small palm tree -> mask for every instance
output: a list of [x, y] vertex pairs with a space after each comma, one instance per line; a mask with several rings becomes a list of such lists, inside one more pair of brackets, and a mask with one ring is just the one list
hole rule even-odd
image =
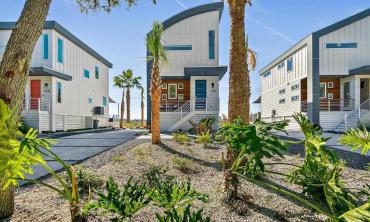
[[124, 71], [121, 74], [114, 77], [114, 86], [122, 89], [121, 109], [120, 118], [120, 128], [124, 128], [124, 117], [125, 103], [124, 99], [125, 95], [125, 89], [123, 81]]
[[144, 92], [145, 94], [144, 89], [144, 88], [141, 84], [138, 88], [140, 89], [141, 93], [141, 127], [144, 128]]
[[161, 83], [159, 67], [159, 63], [167, 63], [167, 56], [164, 47], [161, 42], [161, 39], [163, 31], [163, 26], [159, 23], [154, 21], [152, 31], [147, 35], [146, 42], [147, 49], [150, 54], [147, 59], [149, 61], [153, 63], [152, 67], [151, 86], [150, 90], [152, 102], [152, 114], [151, 112], [152, 120], [151, 124], [152, 138], [152, 143], [156, 144], [160, 143], [160, 109]]

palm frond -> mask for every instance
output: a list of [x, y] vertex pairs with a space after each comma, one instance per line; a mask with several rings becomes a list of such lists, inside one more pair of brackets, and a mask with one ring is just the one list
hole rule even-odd
[[360, 130], [362, 129], [356, 129], [358, 130], [350, 129], [352, 130], [348, 132], [339, 138], [339, 143], [348, 146], [353, 149], [352, 150], [352, 151], [356, 151], [362, 148], [361, 153], [362, 155], [366, 155], [369, 151], [370, 147], [370, 135], [366, 129]]

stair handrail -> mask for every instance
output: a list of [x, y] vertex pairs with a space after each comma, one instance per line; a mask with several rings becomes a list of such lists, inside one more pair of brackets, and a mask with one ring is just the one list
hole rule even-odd
[[368, 99], [362, 103], [361, 104], [359, 107], [359, 111], [358, 109], [359, 115], [359, 120], [361, 117], [361, 111], [366, 109], [369, 110], [370, 106], [370, 99]]
[[367, 110], [368, 108], [369, 110], [370, 100], [370, 99], [367, 99], [367, 100], [360, 104], [358, 109], [353, 111], [352, 113], [348, 114], [345, 115], [344, 124], [345, 122], [345, 127], [346, 131], [348, 129], [347, 124], [349, 119], [356, 115], [358, 116], [357, 119], [358, 121], [361, 117], [361, 110], [362, 112], [363, 108], [366, 108], [365, 105], [367, 105]]

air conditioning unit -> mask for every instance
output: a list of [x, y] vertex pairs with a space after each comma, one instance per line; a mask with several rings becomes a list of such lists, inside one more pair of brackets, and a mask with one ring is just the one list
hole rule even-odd
[[104, 115], [104, 107], [94, 107], [93, 112], [94, 115]]

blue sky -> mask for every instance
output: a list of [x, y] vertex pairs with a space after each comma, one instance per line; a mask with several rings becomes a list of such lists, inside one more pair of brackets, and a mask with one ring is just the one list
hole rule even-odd
[[[178, 13], [187, 8], [215, 1], [216, 0], [158, 0], [158, 4], [154, 5], [148, 0], [139, 0], [138, 5], [128, 10], [124, 4], [119, 8], [115, 9], [109, 14], [101, 12], [97, 13], [81, 14], [75, 0], [53, 0], [47, 20], [54, 20], [58, 22], [114, 64], [114, 68], [110, 72], [110, 96], [119, 102], [121, 91], [112, 87], [112, 80], [113, 76], [120, 73], [123, 69], [132, 68], [135, 74], [143, 77], [143, 83], [145, 83], [146, 68], [145, 63], [145, 35], [149, 31], [154, 20], [162, 21], [173, 15]], [[310, 33], [370, 7], [370, 0], [274, 0], [253, 0], [253, 7], [246, 7], [246, 29], [249, 36], [250, 45], [257, 53], [257, 70], [251, 74], [252, 84], [252, 100], [258, 97], [260, 92], [260, 84], [257, 71], [295, 43]], [[229, 53], [229, 21], [227, 4], [220, 25], [220, 65], [227, 65]], [[0, 21], [14, 21], [18, 19], [25, 0], [1, 0], [0, 6]], [[228, 88], [228, 75], [225, 75], [220, 85], [221, 99], [221, 113], [227, 114]], [[138, 91], [134, 91], [132, 95], [132, 118], [140, 118], [140, 96]], [[111, 114], [117, 113], [117, 105], [110, 105]], [[259, 107], [252, 104], [252, 111], [258, 111]]]

